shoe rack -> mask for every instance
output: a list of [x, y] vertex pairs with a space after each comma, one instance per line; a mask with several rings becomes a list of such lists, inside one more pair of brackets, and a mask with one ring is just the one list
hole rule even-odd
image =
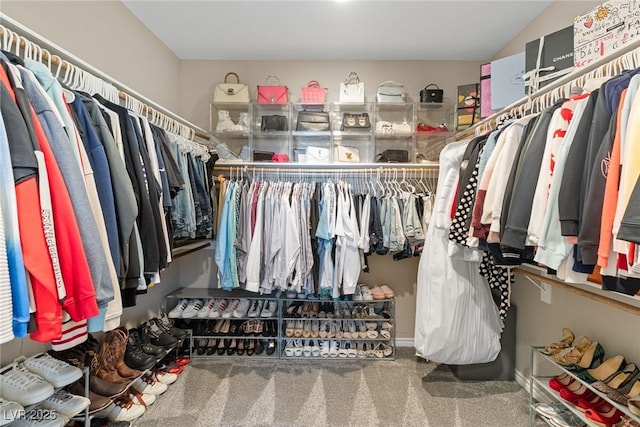
[[[530, 369], [531, 375], [529, 385], [530, 427], [536, 426], [536, 418], [543, 420], [547, 425], [552, 426], [558, 425], [553, 422], [536, 411], [536, 405], [540, 402], [548, 403], [553, 402], [555, 406], [563, 408], [584, 424], [589, 425], [600, 425], [593, 420], [587, 417], [577, 406], [562, 398], [558, 392], [551, 388], [549, 381], [553, 378], [561, 374], [566, 374], [597, 396], [635, 422], [640, 424], [640, 417], [632, 413], [629, 408], [616, 402], [609, 398], [606, 394], [594, 388], [591, 383], [585, 381], [581, 378], [573, 371], [567, 369], [553, 360], [541, 351], [545, 348], [541, 346], [531, 346]], [[547, 372], [556, 372], [556, 375], [548, 375]]]
[[[254, 317], [202, 318], [172, 318], [189, 331], [190, 349], [193, 358], [218, 358], [241, 357], [280, 359], [316, 359], [320, 360], [337, 359], [396, 360], [395, 329], [395, 299], [363, 301], [335, 301], [331, 299], [300, 299], [261, 295], [237, 289], [231, 291], [203, 288], [181, 288], [165, 296], [162, 309], [166, 314], [183, 299], [226, 299], [230, 305], [234, 299], [248, 299], [251, 307], [256, 300], [270, 301], [275, 304], [276, 310], [273, 317]], [[262, 328], [262, 335], [242, 330], [255, 321], [265, 324], [272, 321], [275, 328]], [[219, 352], [219, 344], [212, 350], [207, 351], [211, 340], [224, 343], [225, 349]], [[228, 331], [219, 326], [221, 321], [229, 321], [237, 325], [232, 333], [230, 325]], [[263, 352], [256, 355], [255, 350], [258, 341], [263, 345]], [[247, 345], [254, 342], [252, 355], [247, 355]], [[242, 339], [244, 346], [242, 354], [238, 354], [238, 344]], [[228, 346], [235, 339], [235, 349], [229, 353]], [[267, 348], [270, 344], [274, 347], [272, 354], [267, 354]], [[204, 351], [198, 353], [199, 347], [204, 347]]]
[[395, 339], [395, 299], [364, 301], [335, 301], [327, 299], [283, 299], [281, 317], [282, 359], [355, 359], [394, 360], [396, 352]]
[[[277, 298], [264, 296], [239, 289], [230, 291], [218, 289], [188, 288], [181, 288], [165, 296], [163, 309], [166, 313], [182, 299], [200, 299], [204, 301], [211, 298], [227, 300], [229, 306], [235, 300], [247, 299], [250, 303], [249, 311], [253, 305], [254, 301], [274, 302], [276, 306], [272, 317], [248, 317], [248, 313], [241, 317], [232, 316], [224, 318], [200, 318], [196, 317], [175, 319], [180, 321], [181, 327], [189, 331], [189, 341], [190, 354], [192, 358], [221, 358], [238, 357], [267, 358], [271, 359], [280, 357], [279, 334], [279, 302]], [[262, 346], [262, 351], [257, 350]]]
[[[355, 163], [375, 163], [380, 154], [387, 149], [399, 149], [407, 151], [410, 163], [437, 163], [441, 149], [453, 139], [454, 117], [453, 102], [446, 100], [442, 103], [431, 103], [427, 104], [411, 102], [391, 103], [366, 102], [360, 103], [331, 103], [311, 106], [298, 103], [274, 104], [262, 104], [255, 102], [244, 104], [222, 104], [210, 103], [210, 132], [215, 142], [224, 143], [235, 158], [234, 162], [251, 161], [261, 161], [257, 156], [259, 152], [286, 154], [290, 163], [309, 163], [306, 152], [309, 147], [329, 151], [328, 159], [321, 163], [341, 163], [336, 151], [341, 146], [357, 149], [359, 158]], [[330, 131], [297, 131], [298, 114], [305, 110], [327, 112], [329, 116]], [[278, 131], [264, 131], [261, 125], [263, 116], [283, 115], [287, 129]], [[370, 126], [366, 128], [343, 128], [344, 114], [368, 115]]]

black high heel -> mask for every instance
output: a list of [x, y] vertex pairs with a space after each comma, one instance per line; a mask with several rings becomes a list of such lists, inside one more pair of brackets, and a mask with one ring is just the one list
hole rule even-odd
[[202, 338], [198, 340], [197, 349], [196, 351], [197, 355], [201, 355], [205, 354], [205, 353], [207, 346], [208, 339], [204, 338]]
[[260, 355], [264, 352], [264, 348], [262, 342], [262, 340], [255, 340], [255, 349], [254, 354], [256, 355]]
[[256, 340], [251, 339], [246, 341], [248, 341], [248, 342], [246, 346], [246, 352], [247, 356], [252, 356], [255, 352], [255, 342]]
[[238, 339], [237, 346], [237, 352], [236, 350], [237, 355], [241, 356], [244, 355], [245, 351], [245, 344], [246, 340], [244, 339]]
[[226, 349], [229, 345], [231, 341], [230, 339], [222, 339], [221, 337], [220, 341], [221, 341], [218, 346], [217, 351], [217, 355], [221, 356], [225, 354], [226, 350]]
[[228, 347], [227, 348], [227, 355], [232, 355], [236, 352], [237, 342], [236, 338], [232, 338], [230, 343]]
[[218, 340], [214, 338], [210, 338], [208, 341], [206, 350], [206, 354], [209, 355], [213, 355], [216, 351], [217, 350]]
[[276, 348], [276, 344], [275, 340], [269, 340], [268, 343], [267, 347], [266, 352], [267, 355], [271, 355], [275, 353]]

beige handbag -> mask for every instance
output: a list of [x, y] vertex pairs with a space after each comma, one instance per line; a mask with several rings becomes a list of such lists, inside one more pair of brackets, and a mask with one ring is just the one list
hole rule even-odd
[[359, 151], [356, 147], [340, 146], [336, 146], [334, 154], [336, 160], [340, 162], [360, 162]]
[[[239, 76], [234, 72], [230, 72], [225, 75], [224, 82], [217, 85], [214, 91], [213, 100], [214, 104], [248, 104], [250, 99], [248, 85], [240, 83]], [[227, 81], [230, 76], [234, 76], [238, 82], [235, 83], [227, 83]]]

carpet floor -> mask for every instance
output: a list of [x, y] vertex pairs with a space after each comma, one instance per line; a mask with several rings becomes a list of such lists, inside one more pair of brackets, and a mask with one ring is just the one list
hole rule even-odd
[[516, 427], [528, 425], [528, 393], [514, 381], [469, 381], [456, 379], [448, 367], [418, 360], [413, 354], [413, 349], [398, 349], [396, 361], [380, 361], [338, 360], [325, 361], [245, 359], [194, 359], [177, 380], [133, 425], [138, 427], [285, 426], [364, 426], [477, 427]]

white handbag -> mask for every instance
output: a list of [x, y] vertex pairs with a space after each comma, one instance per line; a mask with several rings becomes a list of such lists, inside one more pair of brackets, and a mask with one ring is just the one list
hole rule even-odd
[[406, 92], [403, 84], [392, 81], [385, 81], [378, 86], [376, 97], [378, 103], [401, 103], [405, 102], [406, 98]]
[[329, 163], [330, 159], [330, 150], [327, 148], [309, 146], [306, 149], [305, 159], [306, 163]]
[[364, 82], [361, 82], [357, 73], [351, 71], [345, 81], [340, 83], [339, 102], [348, 103], [364, 103], [365, 101]]
[[[213, 96], [213, 102], [219, 104], [248, 104], [250, 98], [249, 89], [247, 85], [240, 82], [238, 74], [230, 72], [225, 75], [224, 82], [216, 85]], [[235, 76], [237, 83], [227, 83], [228, 76]]]
[[334, 150], [335, 150], [334, 155], [338, 162], [360, 162], [359, 151], [356, 147], [340, 146], [336, 146]]

